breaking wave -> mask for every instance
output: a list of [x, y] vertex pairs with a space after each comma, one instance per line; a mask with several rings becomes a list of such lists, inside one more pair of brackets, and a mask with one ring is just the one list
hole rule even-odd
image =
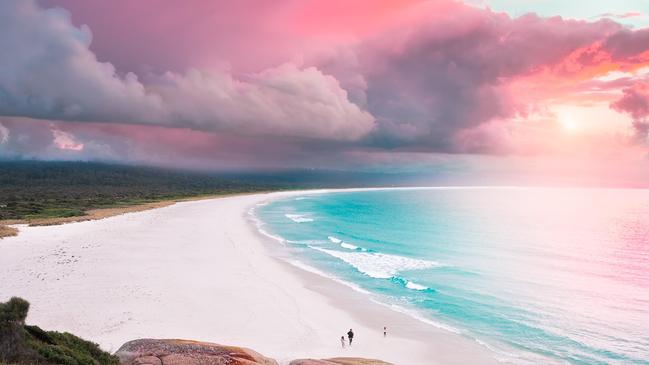
[[285, 214], [285, 217], [297, 223], [301, 223], [310, 222], [314, 221], [314, 219], [310, 218], [303, 214]]
[[345, 252], [310, 246], [313, 249], [337, 258], [356, 268], [358, 271], [372, 278], [392, 278], [402, 271], [420, 270], [444, 266], [437, 262], [433, 261], [409, 258], [401, 256], [391, 255], [379, 253], [361, 252]]

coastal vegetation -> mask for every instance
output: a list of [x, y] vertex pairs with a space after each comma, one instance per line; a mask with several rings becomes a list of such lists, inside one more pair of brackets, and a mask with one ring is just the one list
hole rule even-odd
[[207, 195], [221, 195], [275, 189], [280, 186], [259, 182], [255, 183], [203, 173], [176, 171], [145, 167], [110, 165], [97, 163], [67, 162], [12, 161], [0, 163], [0, 223], [17, 223], [10, 221], [21, 220], [30, 221], [57, 218], [72, 218], [86, 215], [89, 210], [107, 208], [119, 208], [162, 201]]
[[26, 223], [33, 225], [45, 225], [100, 218], [125, 212], [154, 208], [180, 200], [204, 197], [266, 191], [293, 189], [368, 186], [391, 185], [398, 176], [389, 174], [316, 170], [296, 170], [239, 172], [206, 172], [164, 169], [163, 168], [84, 162], [4, 161], [0, 161], [0, 237], [16, 234], [15, 229], [5, 226], [9, 224]]
[[8, 237], [17, 235], [18, 231], [16, 228], [8, 226], [2, 225], [0, 225], [0, 238], [3, 237]]
[[[246, 348], [186, 340], [165, 340], [143, 339], [126, 342], [114, 356], [100, 349], [98, 345], [71, 334], [45, 330], [25, 323], [30, 305], [25, 299], [14, 297], [8, 301], [0, 304], [0, 365], [96, 365], [177, 364], [277, 365], [277, 361]], [[337, 359], [319, 360], [304, 359], [291, 361], [291, 365], [392, 365], [383, 361], [352, 358], [335, 358]]]
[[100, 349], [97, 344], [82, 339], [69, 333], [63, 333], [52, 331], [45, 331], [37, 326], [27, 325], [25, 323], [29, 308], [29, 303], [22, 298], [14, 297], [7, 302], [0, 304], [0, 364], [39, 364], [48, 365], [52, 364], [69, 365], [115, 365], [119, 364], [118, 358]]

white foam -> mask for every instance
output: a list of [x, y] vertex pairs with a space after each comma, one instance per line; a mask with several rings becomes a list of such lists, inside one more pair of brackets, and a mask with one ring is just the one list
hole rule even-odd
[[480, 339], [473, 338], [475, 342], [491, 351], [495, 354], [494, 358], [499, 362], [504, 363], [520, 365], [534, 365], [542, 363], [560, 365], [568, 365], [568, 362], [554, 362], [548, 363], [549, 359], [542, 356], [531, 353], [526, 353], [524, 358], [522, 353], [515, 353], [512, 349], [506, 350], [497, 348]]
[[279, 242], [283, 244], [285, 244], [286, 240], [283, 238], [279, 236], [274, 235], [264, 230], [263, 228], [259, 227], [258, 226], [258, 231], [263, 235], [268, 237]]
[[426, 286], [415, 283], [411, 281], [407, 281], [406, 286], [408, 288], [414, 290], [423, 291], [429, 289]]
[[[328, 238], [332, 243], [339, 244], [343, 248], [351, 250], [358, 250], [360, 246], [358, 246], [345, 242], [338, 238], [333, 236], [328, 236]], [[360, 248], [360, 250], [364, 251], [368, 251], [364, 248]]]
[[342, 242], [342, 240], [336, 237], [332, 236], [328, 236], [328, 238], [332, 243], [336, 243], [337, 244]]
[[314, 219], [306, 217], [306, 215], [300, 214], [285, 214], [285, 218], [286, 217], [297, 223], [299, 223], [312, 222]]
[[374, 299], [370, 299], [376, 303], [382, 305], [391, 309], [394, 311], [405, 314], [422, 322], [433, 326], [453, 333], [458, 334], [463, 333], [458, 329], [453, 327], [439, 322], [437, 322], [425, 317], [416, 310], [405, 308], [401, 306], [394, 304], [386, 304]]
[[352, 250], [357, 250], [358, 248], [359, 247], [345, 242], [341, 242], [340, 245], [341, 247]]
[[311, 246], [326, 245], [327, 243], [326, 241], [320, 240], [299, 240], [291, 241], [287, 240], [287, 242], [292, 243], [299, 245], [307, 246]]
[[375, 278], [391, 278], [401, 271], [418, 270], [442, 266], [441, 264], [433, 261], [409, 258], [400, 256], [379, 253], [357, 252], [345, 252], [332, 250], [310, 246], [311, 248], [337, 258], [349, 264], [365, 275]]
[[284, 245], [288, 241], [282, 237], [275, 235], [274, 235], [263, 229], [264, 223], [256, 216], [255, 212], [255, 208], [254, 207], [250, 209], [249, 208], [248, 213], [249, 217], [254, 223], [259, 233], [274, 240], [279, 242]]
[[356, 285], [340, 279], [332, 275], [327, 274], [324, 272], [300, 261], [296, 260], [286, 260], [287, 262], [296, 267], [303, 270], [320, 276], [334, 281], [338, 283], [346, 286], [354, 290], [364, 294], [371, 294], [370, 292]]

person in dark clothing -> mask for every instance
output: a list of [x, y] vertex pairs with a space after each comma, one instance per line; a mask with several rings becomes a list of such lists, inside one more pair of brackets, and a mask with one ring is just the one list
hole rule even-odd
[[354, 337], [354, 333], [352, 329], [351, 328], [347, 334], [348, 336], [349, 343], [350, 347], [352, 345], [353, 337]]

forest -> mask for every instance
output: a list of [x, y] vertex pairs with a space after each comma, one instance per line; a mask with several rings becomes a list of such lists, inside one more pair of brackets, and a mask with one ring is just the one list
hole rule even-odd
[[388, 174], [316, 170], [241, 171], [235, 172], [204, 172], [88, 162], [8, 161], [0, 161], [0, 221], [82, 216], [89, 209], [118, 207], [167, 200], [205, 196], [291, 189], [371, 186], [390, 185], [397, 177]]

